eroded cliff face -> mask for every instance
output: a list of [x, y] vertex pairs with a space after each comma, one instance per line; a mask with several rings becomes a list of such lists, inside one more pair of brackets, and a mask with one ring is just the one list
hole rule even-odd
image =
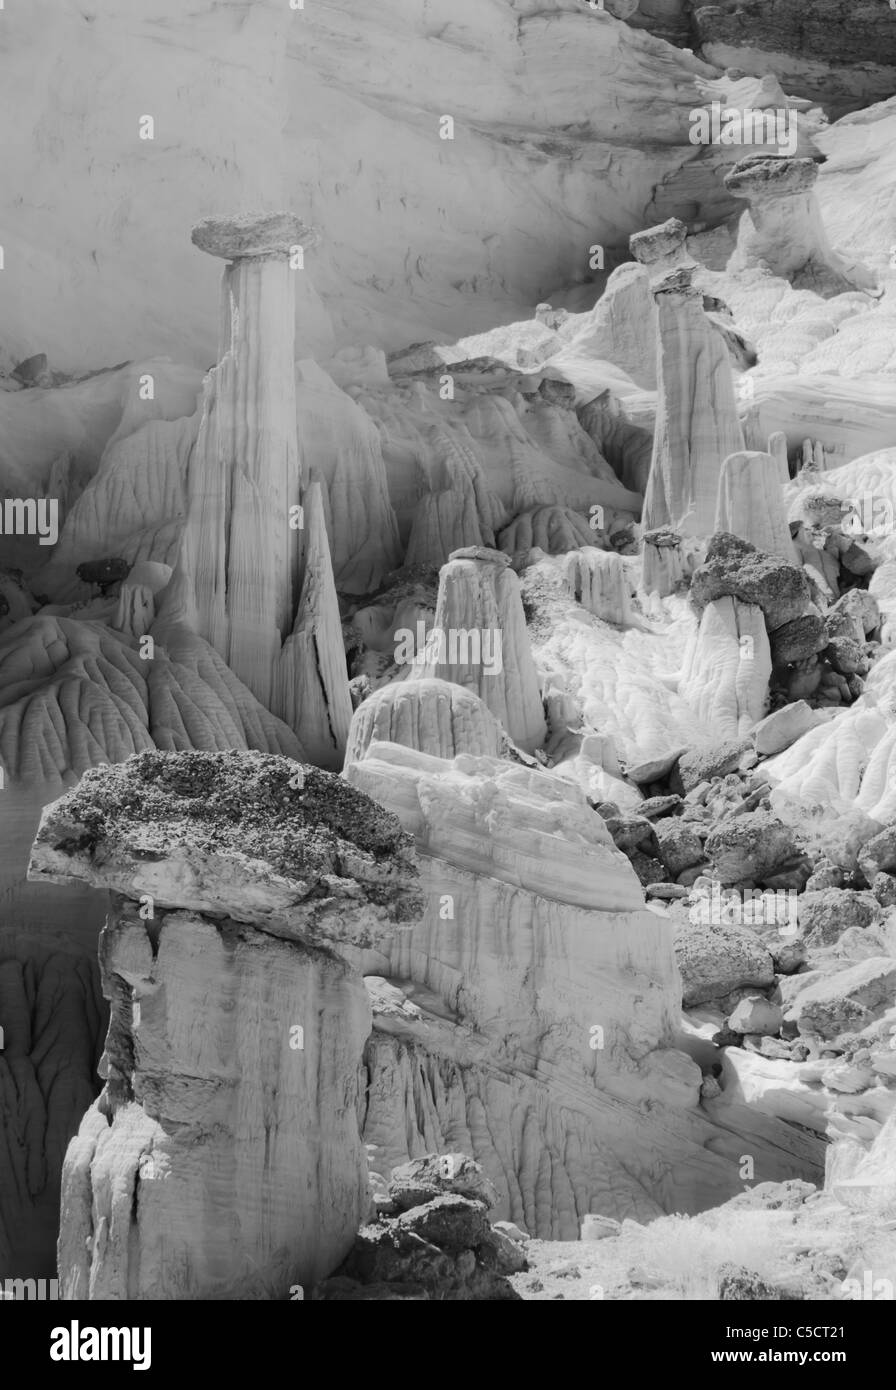
[[[590, 246], [620, 246], [635, 227], [675, 213], [713, 222], [728, 205], [713, 171], [723, 151], [696, 150], [688, 141], [688, 112], [709, 98], [722, 70], [625, 22], [626, 0], [593, 11], [578, 2], [435, 0], [423, 7], [400, 0], [370, 6], [322, 0], [295, 10], [279, 0], [200, 1], [185, 19], [171, 0], [150, 0], [133, 13], [110, 0], [95, 0], [88, 10], [35, 0], [27, 8], [7, 7], [3, 28], [10, 61], [3, 99], [6, 124], [28, 134], [11, 153], [9, 180], [32, 191], [4, 227], [6, 271], [0, 284], [4, 366], [43, 349], [55, 369], [77, 372], [156, 352], [208, 368], [215, 346], [214, 269], [180, 239], [182, 223], [225, 212], [294, 206], [324, 233], [313, 281], [298, 275], [296, 325], [299, 350], [323, 361], [336, 343], [372, 342], [391, 349], [434, 335], [478, 332], [520, 316], [557, 286], [591, 279]], [[754, 105], [765, 99], [751, 78]]]
[[370, 1026], [370, 1003], [362, 980], [342, 955], [348, 944], [383, 949], [387, 935], [405, 929], [421, 903], [406, 840], [395, 818], [326, 773], [275, 756], [144, 754], [120, 766], [95, 770], [44, 814], [31, 860], [31, 879], [107, 886], [114, 894], [99, 948], [104, 989], [112, 1010], [103, 1061], [104, 1091], [85, 1116], [63, 1166], [59, 1268], [64, 1298], [289, 1298], [291, 1285], [312, 1285], [345, 1256], [368, 1209], [367, 1168], [357, 1120], [359, 1061]]
[[747, 4], [726, 0], [719, 4], [704, 5], [698, 0], [693, 6], [693, 25], [703, 57], [714, 63], [777, 76], [788, 91], [795, 90], [822, 103], [832, 118], [892, 95], [896, 71], [896, 33], [891, 9], [875, 0], [818, 0], [808, 10], [801, 0], [748, 0]]

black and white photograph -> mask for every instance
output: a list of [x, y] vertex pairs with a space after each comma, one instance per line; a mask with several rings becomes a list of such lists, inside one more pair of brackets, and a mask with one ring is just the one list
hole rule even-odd
[[860, 1345], [884, 1359], [896, 1282], [896, 0], [81, 0], [0, 0], [0, 1335], [9, 1350], [31, 1315], [47, 1330], [20, 1340], [25, 1366], [63, 1377], [108, 1360], [125, 1372], [185, 1368], [175, 1344], [187, 1305], [240, 1303], [218, 1327], [221, 1375], [258, 1302], [293, 1304], [263, 1324], [274, 1339], [344, 1323], [324, 1302], [586, 1302], [576, 1332], [620, 1336], [672, 1373], [666, 1327], [689, 1343], [689, 1372], [723, 1378], [730, 1362], [857, 1368]]

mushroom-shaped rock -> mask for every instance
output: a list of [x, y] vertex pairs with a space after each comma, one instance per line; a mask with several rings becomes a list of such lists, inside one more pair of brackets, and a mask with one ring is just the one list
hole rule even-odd
[[683, 556], [680, 536], [670, 528], [665, 527], [644, 533], [642, 557], [642, 588], [646, 594], [657, 593], [661, 599], [673, 593], [689, 580], [690, 573]]
[[32, 854], [31, 879], [88, 883], [114, 894], [99, 948], [104, 989], [111, 1006], [103, 1097], [86, 1113], [63, 1168], [59, 1269], [64, 1298], [270, 1298], [272, 1290], [310, 1284], [332, 1270], [349, 1250], [368, 1206], [367, 1166], [358, 1128], [359, 1066], [372, 1015], [365, 984], [341, 953], [351, 947], [382, 946], [395, 931], [407, 929], [423, 907], [407, 839], [395, 817], [333, 775], [285, 759], [254, 754], [143, 754], [122, 765], [92, 769], [75, 789], [45, 810]]
[[705, 607], [697, 635], [692, 639], [686, 652], [679, 691], [698, 714], [702, 723], [720, 740], [736, 739], [746, 735], [764, 714], [772, 665], [768, 639], [761, 610], [728, 597], [714, 601]]
[[346, 766], [362, 758], [373, 741], [399, 744], [449, 759], [461, 754], [501, 756], [507, 744], [507, 738], [498, 722], [473, 690], [446, 680], [427, 678], [415, 680], [400, 680], [381, 688], [363, 701], [353, 715], [346, 754]]
[[737, 246], [727, 265], [729, 273], [761, 266], [790, 281], [795, 287], [812, 290], [826, 297], [855, 289], [876, 291], [876, 278], [866, 266], [846, 260], [829, 245], [814, 188], [819, 167], [811, 157], [788, 158], [759, 153], [740, 160], [723, 179], [729, 193], [750, 203], [739, 224]]
[[723, 462], [719, 479], [715, 531], [731, 533], [749, 541], [759, 549], [780, 556], [790, 562], [796, 562], [797, 557], [788, 527], [786, 510], [780, 484], [780, 463], [769, 453], [757, 451], [741, 451], [728, 456]]
[[292, 524], [301, 500], [297, 433], [294, 343], [296, 274], [288, 259], [291, 245], [301, 245], [308, 230], [290, 214], [261, 214], [244, 218], [211, 218], [194, 229], [193, 240], [199, 248], [229, 261], [222, 274], [219, 326], [219, 364], [205, 381], [202, 417], [187, 479], [187, 515], [180, 562], [193, 585], [199, 629], [261, 701], [281, 714], [274, 698], [274, 662], [294, 622], [300, 579], [300, 528]]
[[434, 626], [428, 635], [423, 659], [414, 665], [411, 679], [434, 676], [473, 688], [518, 745], [530, 751], [544, 743], [546, 728], [539, 683], [529, 644], [518, 578], [509, 566], [508, 556], [497, 550], [472, 547], [454, 552], [441, 572]]
[[681, 265], [653, 287], [658, 310], [658, 363], [659, 395], [650, 476], [644, 501], [643, 524], [649, 529], [668, 524], [683, 534], [706, 537], [714, 530], [720, 460], [745, 448], [737, 413], [730, 362], [725, 344], [704, 315], [701, 295], [691, 284], [691, 270]]
[[796, 619], [811, 609], [809, 587], [803, 570], [797, 565], [757, 549], [751, 543], [729, 533], [719, 533], [713, 536], [707, 548], [705, 560], [694, 572], [690, 593], [691, 601], [700, 612], [707, 602], [725, 596], [737, 597], [742, 603], [758, 605], [764, 613], [767, 627], [770, 632]]

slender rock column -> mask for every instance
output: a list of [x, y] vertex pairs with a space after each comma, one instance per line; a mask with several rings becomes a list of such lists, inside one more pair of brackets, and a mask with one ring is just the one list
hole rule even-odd
[[661, 599], [676, 592], [687, 581], [690, 572], [685, 563], [681, 545], [681, 537], [667, 527], [643, 534], [642, 573], [642, 588], [646, 594], [656, 593]]
[[199, 629], [262, 702], [270, 704], [273, 661], [293, 623], [300, 579], [300, 529], [290, 527], [290, 508], [300, 503], [300, 466], [297, 440], [294, 354], [295, 272], [290, 265], [290, 248], [313, 244], [315, 233], [290, 214], [270, 213], [240, 217], [208, 219], [193, 228], [192, 239], [197, 248], [229, 261], [222, 277], [219, 364], [206, 379], [203, 415], [188, 480], [188, 514], [182, 558], [195, 590]]
[[518, 746], [530, 751], [543, 745], [547, 734], [537, 672], [531, 652], [518, 579], [504, 553], [486, 548], [471, 547], [455, 551], [441, 570], [434, 626], [427, 637], [426, 649], [411, 671], [411, 679], [437, 678], [472, 688]]
[[317, 478], [311, 482], [306, 497], [306, 551], [302, 587], [294, 627], [276, 659], [272, 708], [299, 736], [310, 760], [319, 766], [336, 770], [342, 767], [352, 714], [338, 600], [332, 570], [324, 510], [323, 484]]
[[720, 461], [745, 447], [737, 412], [728, 349], [703, 312], [701, 293], [691, 285], [692, 269], [679, 265], [653, 287], [658, 310], [658, 370], [659, 390], [653, 452], [642, 519], [645, 530], [668, 526], [683, 535], [707, 537], [714, 531]]
[[784, 487], [790, 482], [787, 440], [786, 434], [782, 431], [774, 431], [768, 438], [768, 453], [774, 457], [778, 466], [780, 481]]
[[791, 563], [798, 562], [790, 534], [780, 481], [780, 461], [770, 453], [755, 451], [741, 451], [730, 455], [723, 462], [719, 479], [715, 531], [730, 533], [750, 542], [758, 549], [777, 555]]

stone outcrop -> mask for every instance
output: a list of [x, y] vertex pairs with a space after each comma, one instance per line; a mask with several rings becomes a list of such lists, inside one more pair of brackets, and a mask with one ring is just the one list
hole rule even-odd
[[814, 189], [819, 166], [810, 158], [787, 158], [765, 155], [751, 155], [742, 160], [724, 177], [728, 192], [750, 203], [739, 224], [737, 247], [729, 262], [728, 270], [733, 273], [760, 266], [791, 282], [795, 288], [810, 289], [826, 297], [854, 290], [877, 290], [876, 276], [866, 267], [840, 256], [829, 244]]
[[40, 881], [89, 883], [113, 894], [99, 954], [111, 1018], [102, 1070], [106, 1085], [69, 1148], [63, 1173], [59, 1269], [64, 1298], [288, 1298], [293, 1284], [313, 1285], [345, 1257], [366, 1211], [368, 1175], [357, 1123], [359, 1061], [370, 1023], [369, 993], [343, 956], [347, 945], [383, 949], [388, 936], [407, 927], [422, 905], [406, 839], [394, 817], [328, 774], [280, 757], [145, 754], [122, 765], [91, 770], [78, 787], [46, 810], [34, 846], [29, 875]]
[[441, 571], [435, 621], [422, 659], [414, 665], [411, 678], [434, 677], [472, 688], [517, 745], [530, 751], [544, 742], [546, 730], [537, 674], [532, 660], [518, 580], [509, 565], [509, 558], [500, 551], [474, 548], [455, 552]]
[[658, 363], [659, 395], [650, 476], [644, 501], [643, 524], [649, 529], [667, 525], [685, 535], [708, 537], [714, 529], [721, 459], [744, 448], [736, 407], [731, 369], [725, 345], [704, 316], [701, 294], [691, 285], [691, 270], [680, 265], [652, 287], [658, 310]]

